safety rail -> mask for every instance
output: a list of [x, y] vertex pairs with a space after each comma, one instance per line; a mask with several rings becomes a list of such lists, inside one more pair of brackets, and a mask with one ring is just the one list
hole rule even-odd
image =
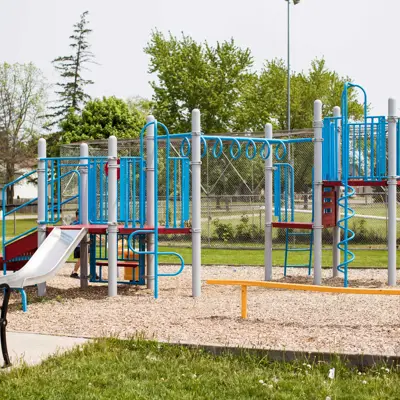
[[[148, 229], [140, 229], [131, 233], [128, 239], [128, 245], [132, 252], [143, 255], [154, 255], [154, 297], [158, 298], [159, 285], [158, 280], [158, 276], [175, 276], [181, 273], [184, 268], [184, 263], [183, 259], [178, 253], [170, 252], [159, 252], [159, 182], [160, 178], [159, 169], [159, 141], [165, 141], [165, 151], [166, 173], [165, 178], [168, 187], [169, 184], [170, 162], [172, 161], [175, 167], [179, 163], [173, 160], [178, 160], [183, 163], [182, 170], [185, 165], [188, 169], [189, 163], [187, 155], [178, 158], [170, 156], [171, 146], [171, 136], [177, 137], [174, 135], [170, 135], [168, 128], [163, 124], [155, 120], [147, 122], [140, 132], [140, 154], [144, 156], [144, 138], [146, 130], [151, 127], [154, 128], [154, 191], [153, 195], [154, 215], [154, 225]], [[158, 259], [159, 255], [175, 255], [181, 262], [181, 267], [175, 274], [158, 274]], [[154, 235], [154, 250], [148, 251], [135, 250], [132, 241], [135, 236], [141, 234]], [[182, 179], [181, 196], [187, 203], [187, 209], [189, 206], [189, 195], [188, 191], [189, 187], [189, 171], [182, 173]], [[174, 192], [172, 197], [173, 207], [174, 226], [176, 226], [175, 219], [177, 215], [176, 208], [176, 193], [174, 188]], [[166, 209], [169, 213], [170, 196], [169, 198], [169, 188], [166, 192]], [[163, 131], [165, 135], [159, 135], [159, 128]], [[188, 216], [188, 212], [184, 211], [182, 217]], [[169, 218], [166, 218], [166, 226], [169, 226]], [[173, 177], [177, 170], [173, 169]], [[184, 133], [181, 137], [187, 137]], [[177, 183], [176, 178], [172, 182]], [[182, 194], [186, 191], [186, 197]]]
[[[183, 228], [185, 226], [185, 222], [189, 220], [189, 168], [190, 162], [187, 157], [169, 157], [166, 167], [166, 195], [165, 218], [165, 227], [171, 227], [175, 228], [179, 227]], [[170, 184], [171, 179], [172, 181], [172, 188]], [[172, 195], [170, 194], [171, 188], [172, 190]], [[170, 171], [172, 163], [172, 171]]]
[[[284, 222], [289, 222], [289, 212], [290, 214], [290, 221], [293, 222], [294, 220], [294, 169], [292, 165], [287, 163], [280, 163], [278, 164], [274, 164], [274, 214], [278, 219], [279, 222], [282, 222], [282, 193], [283, 195], [283, 200]], [[283, 185], [283, 194], [282, 191], [282, 183]]]
[[[158, 277], [173, 277], [179, 275], [184, 269], [184, 261], [181, 255], [175, 252], [167, 252], [158, 250], [158, 239], [156, 240], [155, 245], [155, 251], [151, 251], [135, 250], [133, 242], [135, 236], [142, 234], [153, 234], [158, 236], [158, 232], [155, 230], [149, 230], [138, 230], [131, 233], [128, 238], [128, 245], [130, 250], [134, 253], [140, 255], [154, 255], [155, 260], [154, 269], [154, 296], [157, 300], [158, 296], [159, 286]], [[158, 270], [159, 265], [158, 261], [158, 257], [163, 255], [172, 255], [178, 257], [181, 263], [180, 267], [177, 272], [171, 273], [159, 273]]]
[[146, 183], [146, 176], [145, 171], [146, 165], [145, 160], [141, 157], [121, 157], [120, 162], [120, 168], [121, 176], [119, 186], [120, 201], [118, 202], [119, 210], [119, 220], [124, 221], [125, 227], [143, 227], [145, 223]]
[[6, 261], [12, 261], [7, 259], [6, 252], [6, 246], [11, 243], [37, 230], [37, 226], [29, 229], [7, 240], [6, 229], [7, 224], [6, 221], [7, 216], [11, 215], [24, 208], [35, 203], [37, 204], [37, 198], [33, 198], [22, 204], [14, 208], [7, 212], [7, 192], [8, 188], [20, 182], [25, 179], [27, 179], [36, 173], [37, 173], [37, 170], [33, 170], [4, 185], [2, 189], [2, 215], [3, 219], [2, 228], [2, 243], [3, 265], [3, 273], [6, 274]]
[[323, 148], [323, 157], [322, 172], [324, 180], [338, 180], [338, 159], [337, 155], [339, 151], [338, 141], [338, 136], [341, 118], [342, 117], [325, 117], [323, 123], [323, 140], [322, 144]]
[[[72, 202], [76, 202], [79, 208], [80, 201], [81, 175], [80, 168], [85, 167], [86, 166], [80, 162], [88, 158], [81, 157], [63, 157], [59, 158], [55, 157], [45, 157], [38, 160], [44, 162], [44, 174], [47, 179], [47, 183], [44, 188], [44, 197], [46, 200], [45, 219], [38, 222], [41, 224], [58, 224], [62, 218], [62, 207], [67, 204]], [[69, 180], [74, 179], [76, 176], [77, 186], [77, 192], [64, 200], [62, 199], [63, 195], [61, 191], [63, 180], [69, 178]]]
[[[323, 180], [334, 181], [339, 180], [339, 174], [338, 153], [343, 165], [344, 159], [348, 165], [348, 179], [377, 180], [387, 178], [387, 161], [386, 157], [387, 141], [387, 122], [385, 116], [367, 116], [367, 100], [365, 90], [360, 86], [347, 83], [345, 87], [342, 100], [342, 105], [343, 117], [327, 117], [324, 119], [323, 132]], [[358, 88], [364, 93], [364, 120], [360, 122], [352, 121], [348, 121], [348, 116], [347, 93], [349, 88]], [[345, 153], [340, 145], [345, 139], [348, 145]], [[400, 162], [397, 162], [397, 167], [400, 172]]]
[[206, 283], [210, 285], [218, 285], [241, 286], [241, 317], [246, 320], [247, 316], [247, 287], [262, 287], [272, 289], [292, 290], [309, 292], [313, 292], [337, 294], [380, 295], [393, 295], [400, 296], [400, 289], [361, 288], [349, 288], [326, 286], [287, 283], [266, 281], [252, 281], [230, 280], [207, 280]]
[[[207, 135], [201, 134], [201, 140], [202, 148], [201, 157], [203, 158], [207, 155], [209, 146], [208, 143], [214, 143], [212, 146], [211, 155], [216, 159], [221, 157], [224, 152], [224, 145], [228, 145], [228, 151], [231, 159], [235, 160], [242, 156], [242, 145], [244, 145], [244, 154], [247, 159], [252, 160], [258, 155], [265, 160], [271, 156], [272, 152], [271, 145], [276, 145], [275, 150], [273, 154], [278, 161], [286, 157], [287, 151], [286, 145], [284, 141], [277, 139], [271, 139], [243, 137], [219, 136]], [[173, 135], [173, 137], [178, 136], [183, 139], [180, 146], [180, 152], [181, 156], [188, 157], [191, 151], [190, 138], [192, 134]]]

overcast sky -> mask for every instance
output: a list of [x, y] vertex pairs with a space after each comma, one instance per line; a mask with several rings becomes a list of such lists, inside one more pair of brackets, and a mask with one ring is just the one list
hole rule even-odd
[[[206, 40], [211, 43], [233, 37], [240, 46], [250, 48], [255, 60], [255, 68], [260, 69], [264, 60], [276, 57], [286, 58], [286, 2], [282, 0], [150, 0], [146, 1], [124, 0], [67, 0], [0, 0], [0, 62], [34, 62], [52, 83], [58, 79], [51, 64], [52, 59], [69, 53], [68, 43], [73, 24], [79, 20], [79, 15], [87, 9], [90, 13], [90, 26], [93, 30], [91, 37], [92, 49], [100, 65], [92, 67], [92, 72], [88, 77], [96, 82], [90, 89], [91, 96], [115, 95], [124, 98], [134, 96], [151, 97], [152, 91], [148, 82], [151, 78], [147, 73], [148, 59], [143, 50], [153, 28], [179, 35], [181, 31], [199, 41]], [[300, 4], [292, 8], [292, 68], [297, 71], [307, 69], [312, 58], [325, 56], [328, 67], [351, 77], [366, 88], [374, 114], [387, 114], [387, 97], [397, 97], [400, 108], [399, 30], [400, 0], [302, 0]]]

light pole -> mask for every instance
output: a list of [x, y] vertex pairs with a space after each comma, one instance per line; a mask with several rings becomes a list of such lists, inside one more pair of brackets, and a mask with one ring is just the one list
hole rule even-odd
[[287, 15], [287, 129], [290, 134], [291, 126], [291, 109], [290, 102], [291, 98], [290, 87], [290, 9], [291, 3], [292, 1], [294, 5], [300, 4], [300, 0], [284, 0], [288, 2]]

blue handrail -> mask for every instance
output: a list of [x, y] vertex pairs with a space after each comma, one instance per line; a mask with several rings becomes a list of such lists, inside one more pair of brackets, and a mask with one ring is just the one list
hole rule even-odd
[[3, 265], [3, 274], [5, 275], [7, 271], [7, 263], [6, 246], [12, 242], [35, 231], [37, 227], [32, 228], [27, 230], [16, 236], [8, 240], [6, 238], [6, 217], [29, 205], [34, 203], [36, 200], [36, 203], [38, 198], [32, 199], [17, 207], [7, 212], [7, 201], [6, 196], [8, 188], [23, 180], [28, 178], [37, 172], [36, 170], [33, 170], [4, 185], [2, 189], [2, 218], [3, 216], [2, 225], [2, 243]]

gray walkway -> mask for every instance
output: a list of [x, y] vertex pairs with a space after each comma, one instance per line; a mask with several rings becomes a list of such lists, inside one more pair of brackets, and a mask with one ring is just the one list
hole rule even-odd
[[30, 365], [38, 364], [39, 363], [46, 358], [60, 351], [61, 352], [69, 350], [76, 346], [84, 343], [88, 341], [88, 339], [63, 336], [46, 335], [20, 332], [7, 332], [7, 342], [9, 355], [13, 366], [18, 365], [19, 362], [24, 361]]

